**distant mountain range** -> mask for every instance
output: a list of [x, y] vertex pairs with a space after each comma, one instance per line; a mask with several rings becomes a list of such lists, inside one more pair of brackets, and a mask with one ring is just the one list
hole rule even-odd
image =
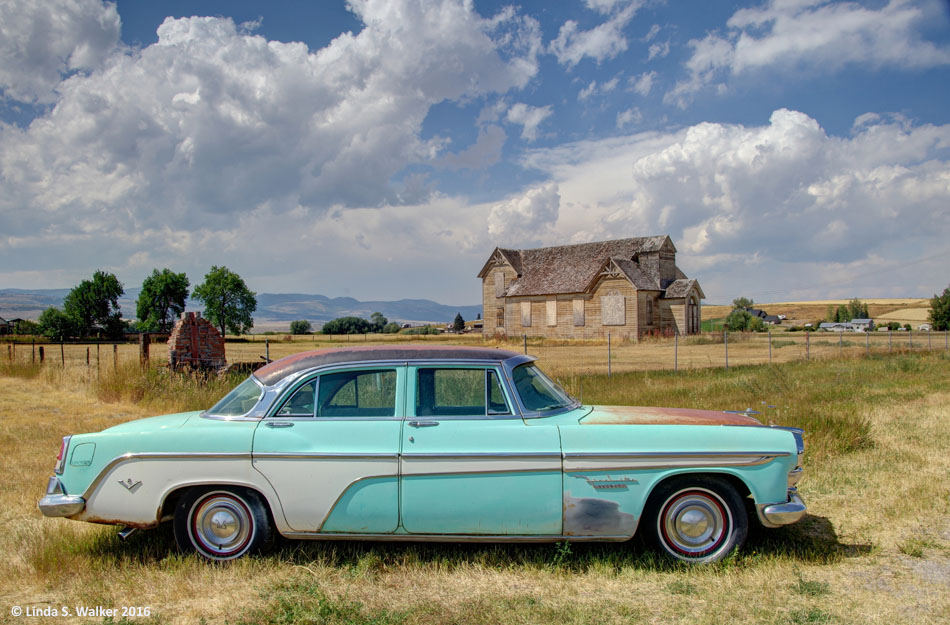
[[[391, 321], [415, 323], [449, 323], [458, 312], [467, 320], [475, 319], [481, 312], [481, 305], [450, 306], [424, 299], [404, 299], [396, 301], [361, 301], [347, 297], [332, 298], [316, 294], [284, 294], [258, 293], [257, 298], [258, 304], [254, 318], [257, 329], [264, 329], [270, 326], [286, 324], [293, 320], [306, 319], [317, 327], [332, 319], [345, 316], [369, 317], [373, 312], [380, 312]], [[7, 318], [37, 319], [43, 310], [51, 306], [61, 307], [64, 297], [69, 293], [69, 289], [0, 289], [0, 317]], [[124, 318], [133, 318], [140, 289], [129, 288], [119, 302]], [[200, 303], [188, 300], [187, 310], [202, 310]]]

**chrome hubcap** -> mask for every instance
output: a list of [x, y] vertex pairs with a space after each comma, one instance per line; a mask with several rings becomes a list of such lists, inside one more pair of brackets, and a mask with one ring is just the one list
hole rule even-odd
[[723, 544], [727, 530], [731, 523], [731, 518], [725, 505], [718, 496], [711, 492], [697, 489], [691, 489], [674, 494], [667, 502], [659, 521], [661, 532], [670, 548], [679, 554], [688, 557], [702, 557], [714, 551]]
[[244, 502], [230, 494], [222, 493], [214, 493], [196, 504], [193, 509], [191, 529], [193, 538], [200, 549], [213, 556], [226, 557], [239, 554], [249, 542], [252, 526], [251, 514]]

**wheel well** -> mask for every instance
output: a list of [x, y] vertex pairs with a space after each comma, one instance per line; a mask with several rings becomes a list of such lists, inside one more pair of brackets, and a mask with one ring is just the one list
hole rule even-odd
[[257, 489], [247, 486], [231, 484], [196, 484], [179, 487], [170, 492], [165, 498], [158, 512], [159, 523], [173, 518], [178, 503], [187, 491], [196, 488], [205, 488], [209, 489], [220, 488], [233, 488], [242, 489], [254, 493], [260, 498], [263, 503], [271, 524], [274, 522], [274, 516], [270, 507], [270, 503], [265, 495]]
[[739, 496], [745, 500], [751, 495], [751, 491], [744, 481], [732, 474], [716, 472], [681, 472], [666, 477], [654, 484], [647, 499], [645, 507], [653, 503], [654, 495], [662, 485], [672, 481], [686, 480], [697, 477], [721, 479], [729, 484], [736, 491]]

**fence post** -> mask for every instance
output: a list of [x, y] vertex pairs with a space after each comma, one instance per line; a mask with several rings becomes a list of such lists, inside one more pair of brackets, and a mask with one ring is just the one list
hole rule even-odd
[[42, 364], [45, 360], [45, 353], [44, 346], [41, 345], [39, 348], [40, 363]]
[[100, 369], [100, 344], [97, 339], [96, 347], [97, 345], [97, 376], [98, 376]]
[[678, 373], [678, 333], [674, 333], [674, 373]]
[[7, 345], [8, 351], [8, 360], [11, 360], [11, 362], [13, 358], [12, 353], [12, 348], [10, 344]]
[[913, 349], [913, 343], [912, 330], [910, 330], [909, 332], [908, 330], [909, 341], [909, 345], [910, 349]]
[[140, 362], [141, 367], [147, 367], [149, 363], [149, 351], [150, 337], [147, 333], [143, 332], [139, 334]]
[[866, 355], [870, 355], [870, 351], [869, 340], [870, 333], [869, 331], [865, 333], [866, 337]]
[[840, 358], [843, 352], [843, 331], [839, 333], [839, 356]]
[[724, 338], [725, 356], [725, 367], [727, 371], [729, 367], [728, 358], [728, 332], [724, 330], [723, 334]]
[[523, 334], [523, 347], [524, 353], [526, 356], [528, 352], [527, 347], [527, 339], [526, 334]]
[[86, 356], [86, 361], [87, 369], [89, 368], [90, 362], [90, 349], [87, 345]]
[[64, 344], [65, 343], [61, 342], [61, 359], [63, 368], [65, 368], [65, 363], [64, 348]]
[[611, 334], [609, 333], [607, 334], [608, 358], [608, 377], [611, 377]]
[[810, 360], [810, 336], [811, 332], [806, 332], [806, 362]]
[[888, 351], [890, 352], [892, 349], [892, 336], [893, 330], [889, 329], [888, 332]]
[[772, 350], [771, 331], [771, 327], [769, 327], [768, 330], [768, 342], [769, 360], [769, 364], [773, 363], [772, 362]]
[[269, 339], [265, 337], [265, 363], [269, 363], [271, 362], [269, 356]]
[[35, 364], [36, 358], [36, 349], [35, 338], [33, 338], [32, 341], [32, 349], [31, 362]]
[[928, 341], [928, 350], [932, 350], [931, 332], [930, 330], [927, 331]]
[[114, 366], [114, 370], [117, 371], [117, 362], [118, 358], [117, 351], [117, 344], [113, 344], [113, 354]]

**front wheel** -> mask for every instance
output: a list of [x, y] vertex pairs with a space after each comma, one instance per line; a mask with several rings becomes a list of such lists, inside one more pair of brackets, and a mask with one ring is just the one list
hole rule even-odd
[[259, 495], [250, 490], [235, 487], [195, 488], [186, 492], [177, 505], [174, 519], [175, 541], [183, 551], [195, 551], [203, 557], [213, 561], [225, 561], [234, 559], [259, 550], [271, 541], [272, 529], [266, 508]]
[[652, 495], [643, 520], [648, 523], [653, 542], [659, 551], [678, 560], [690, 563], [706, 563], [720, 561], [740, 547], [745, 541], [748, 531], [748, 517], [742, 499], [733, 487], [724, 479], [708, 476], [683, 476], [660, 485]]

